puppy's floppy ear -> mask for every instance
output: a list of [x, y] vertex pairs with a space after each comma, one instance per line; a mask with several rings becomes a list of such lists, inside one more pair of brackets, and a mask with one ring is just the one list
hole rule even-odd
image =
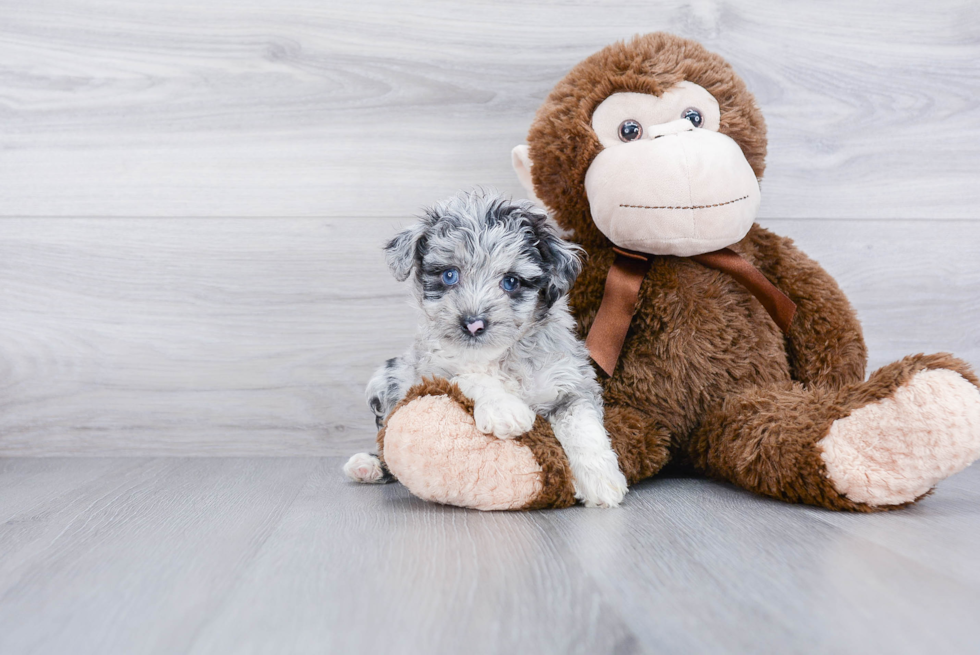
[[425, 249], [425, 239], [430, 225], [429, 221], [423, 219], [396, 235], [385, 247], [386, 261], [394, 277], [399, 281], [405, 281], [416, 266], [420, 266]]
[[547, 267], [547, 280], [543, 290], [546, 304], [549, 308], [562, 296], [568, 293], [580, 272], [582, 267], [580, 260], [581, 247], [561, 239], [553, 227], [548, 223], [545, 215], [535, 212], [532, 216], [532, 228], [538, 240], [537, 246], [543, 261]]

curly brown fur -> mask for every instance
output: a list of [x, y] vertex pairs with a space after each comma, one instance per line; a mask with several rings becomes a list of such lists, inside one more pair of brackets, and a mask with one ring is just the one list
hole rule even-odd
[[752, 258], [767, 276], [796, 303], [798, 311], [787, 336], [787, 350], [792, 378], [805, 384], [825, 384], [835, 387], [864, 379], [867, 355], [861, 327], [855, 312], [837, 283], [822, 267], [796, 248], [791, 239], [778, 236], [755, 224], [743, 244], [744, 248], [751, 249]]
[[658, 473], [671, 458], [671, 442], [669, 432], [656, 426], [647, 415], [634, 408], [620, 405], [608, 405], [605, 412], [605, 426], [612, 438], [613, 448], [617, 453], [621, 469], [629, 482], [633, 484]]
[[913, 355], [879, 369], [865, 382], [855, 382], [836, 389], [830, 386], [807, 389], [798, 384], [786, 384], [776, 388], [753, 388], [727, 400], [716, 410], [709, 413], [691, 444], [691, 455], [696, 465], [712, 475], [735, 483], [749, 490], [790, 502], [800, 502], [840, 510], [871, 512], [900, 508], [909, 504], [874, 506], [854, 502], [839, 494], [831, 483], [816, 445], [827, 433], [832, 423], [871, 403], [892, 397], [898, 388], [910, 382], [913, 376], [925, 370], [945, 369], [957, 372], [974, 385], [979, 383], [968, 365], [945, 352], [933, 355]]
[[[682, 257], [655, 257], [640, 290], [637, 307], [615, 374], [603, 379], [605, 404], [633, 407], [650, 416], [655, 423], [682, 441], [698, 424], [705, 412], [716, 404], [717, 399], [742, 388], [790, 380], [790, 374], [783, 336], [756, 299], [731, 277]], [[601, 290], [615, 254], [610, 249], [597, 252], [589, 259], [571, 295], [571, 305], [579, 320], [581, 335], [588, 332], [601, 301]]]
[[530, 449], [541, 469], [542, 492], [524, 508], [528, 510], [569, 507], [576, 503], [572, 472], [564, 452], [553, 431], [549, 422], [541, 417], [538, 417], [532, 430], [517, 438], [518, 442]]

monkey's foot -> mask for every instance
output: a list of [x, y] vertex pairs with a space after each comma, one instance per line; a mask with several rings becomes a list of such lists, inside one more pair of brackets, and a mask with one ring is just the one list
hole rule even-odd
[[499, 439], [478, 430], [473, 415], [473, 404], [453, 385], [444, 380], [438, 379], [415, 386], [389, 417], [379, 439], [384, 461], [392, 474], [414, 494], [428, 501], [483, 510], [511, 510], [569, 506], [575, 503], [570, 466], [547, 421], [538, 418], [532, 430], [514, 439]]
[[965, 364], [947, 355], [911, 357], [886, 367], [872, 376], [866, 384], [874, 386], [876, 382], [892, 387], [885, 396], [856, 409], [847, 416], [834, 421], [825, 437], [817, 443], [829, 478], [837, 491], [853, 501], [876, 507], [907, 504], [928, 493], [938, 482], [963, 469], [980, 457], [980, 390], [976, 385], [976, 379]]

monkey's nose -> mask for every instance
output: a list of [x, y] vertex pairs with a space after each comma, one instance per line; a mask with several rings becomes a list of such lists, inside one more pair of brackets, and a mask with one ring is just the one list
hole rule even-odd
[[464, 328], [473, 336], [478, 336], [484, 332], [485, 332], [487, 326], [487, 322], [484, 318], [467, 316], [462, 321]]
[[652, 126], [647, 130], [646, 137], [653, 139], [671, 135], [680, 134], [684, 132], [693, 131], [695, 128], [690, 120], [683, 118], [666, 123]]

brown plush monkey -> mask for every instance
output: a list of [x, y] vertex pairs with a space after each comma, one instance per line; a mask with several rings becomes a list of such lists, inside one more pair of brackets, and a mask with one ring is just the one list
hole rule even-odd
[[[584, 269], [570, 295], [580, 330], [602, 372], [606, 424], [622, 470], [631, 484], [653, 475], [672, 460], [770, 497], [842, 510], [873, 511], [904, 506], [927, 494], [935, 484], [980, 457], [980, 390], [969, 365], [947, 354], [911, 356], [878, 370], [865, 382], [866, 350], [856, 315], [834, 280], [789, 241], [754, 224], [766, 149], [765, 123], [744, 83], [724, 60], [689, 40], [657, 32], [607, 47], [576, 66], [554, 89], [532, 123], [527, 146], [514, 149], [515, 168], [527, 188], [551, 210], [556, 221], [587, 251]], [[378, 439], [387, 467], [414, 493], [429, 500], [481, 509], [523, 509], [567, 506], [575, 502], [574, 484], [562, 449], [542, 418], [528, 434], [506, 442], [476, 431], [470, 402], [445, 381], [437, 380], [418, 385], [390, 415]]]

